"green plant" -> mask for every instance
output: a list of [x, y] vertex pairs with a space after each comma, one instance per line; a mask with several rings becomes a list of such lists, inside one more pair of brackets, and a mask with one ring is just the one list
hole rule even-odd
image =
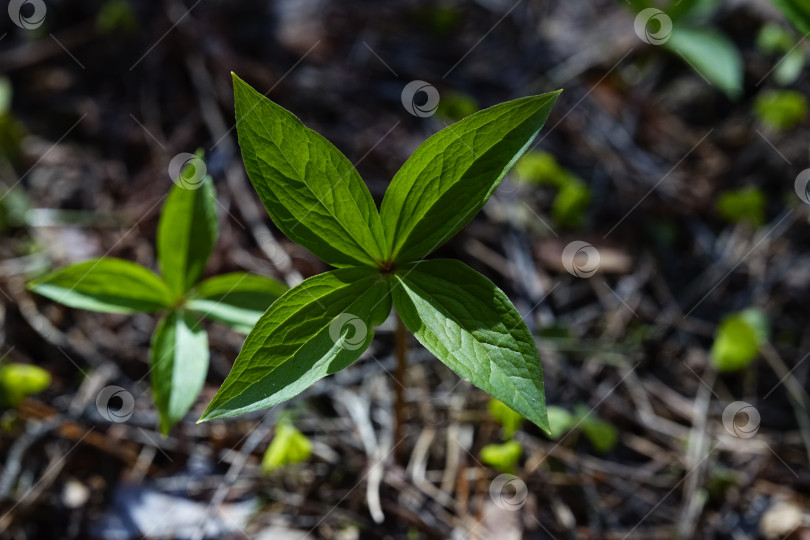
[[802, 34], [810, 33], [810, 5], [804, 0], [771, 0], [777, 6]]
[[108, 34], [118, 31], [126, 34], [130, 34], [137, 30], [138, 24], [130, 4], [128, 0], [107, 0], [101, 7], [96, 17], [96, 27], [101, 33]]
[[790, 90], [771, 90], [762, 92], [757, 96], [754, 107], [754, 111], [759, 121], [770, 128], [776, 130], [786, 130], [793, 127], [803, 121], [807, 114], [808, 108], [807, 98], [801, 92]]
[[443, 92], [436, 111], [441, 119], [451, 122], [457, 121], [476, 112], [480, 109], [479, 105], [475, 98], [465, 93], [452, 91]]
[[21, 156], [21, 148], [22, 142], [26, 134], [26, 130], [18, 120], [13, 116], [11, 111], [12, 91], [11, 83], [8, 78], [0, 77], [0, 159], [6, 158], [11, 164], [16, 166], [20, 160]]
[[199, 315], [227, 324], [245, 334], [267, 307], [286, 290], [286, 286], [270, 278], [238, 272], [216, 276], [199, 282], [218, 235], [218, 230], [213, 183], [208, 175], [189, 189], [187, 181], [196, 173], [184, 166], [180, 178], [169, 194], [162, 210], [157, 233], [157, 256], [163, 277], [139, 265], [125, 260], [105, 257], [86, 261], [60, 269], [30, 282], [28, 287], [35, 292], [70, 307], [110, 313], [159, 312], [163, 314], [151, 338], [151, 381], [154, 401], [159, 412], [161, 431], [165, 434], [194, 404], [206, 377], [209, 357], [207, 333], [200, 327]]
[[768, 340], [769, 330], [767, 317], [760, 309], [750, 308], [729, 315], [724, 318], [716, 331], [715, 338], [711, 351], [711, 358], [713, 366], [719, 371], [726, 372], [739, 370], [745, 368], [758, 356], [760, 346]]
[[262, 459], [262, 470], [264, 474], [268, 474], [289, 464], [302, 463], [308, 460], [311, 454], [312, 444], [306, 436], [293, 426], [291, 421], [286, 417], [279, 420], [275, 427], [275, 434]]
[[753, 186], [748, 186], [742, 188], [724, 191], [720, 193], [716, 203], [717, 209], [721, 217], [732, 223], [747, 222], [756, 227], [763, 225], [765, 221], [765, 214], [766, 198], [764, 193], [759, 189]]
[[508, 439], [512, 438], [524, 420], [523, 416], [513, 410], [497, 399], [491, 399], [488, 404], [490, 415], [502, 425], [504, 437]]
[[509, 299], [492, 282], [459, 261], [442, 259], [420, 260], [453, 236], [474, 217], [544, 124], [559, 92], [523, 98], [487, 108], [433, 135], [415, 151], [390, 182], [379, 213], [369, 191], [348, 159], [324, 138], [304, 126], [293, 114], [266, 98], [234, 75], [235, 104], [239, 141], [248, 175], [270, 216], [282, 232], [337, 269], [309, 278], [286, 293], [264, 314], [248, 336], [227, 378], [199, 421], [232, 416], [272, 406], [293, 397], [322, 378], [348, 366], [370, 345], [374, 333], [368, 329], [385, 321], [394, 305], [400, 318], [422, 344], [451, 369], [541, 427], [548, 429], [540, 358], [530, 331]]
[[50, 373], [34, 365], [17, 363], [10, 363], [0, 366], [0, 406], [15, 407], [22, 402], [25, 397], [45, 390], [51, 383]]
[[587, 185], [576, 176], [558, 164], [556, 160], [552, 154], [540, 151], [532, 151], [525, 154], [518, 162], [515, 167], [516, 176], [521, 182], [532, 183], [540, 185], [549, 185], [559, 190], [552, 204], [551, 214], [554, 221], [563, 226], [572, 227], [581, 227], [585, 217], [585, 211], [591, 199], [591, 192]]
[[[721, 4], [718, 0], [671, 0], [660, 9], [651, 0], [629, 0], [630, 7], [641, 16], [646, 10], [652, 9], [660, 14], [640, 22], [642, 26], [656, 22], [659, 26], [651, 31], [645, 27], [646, 37], [638, 36], [648, 43], [661, 46], [676, 55], [687, 64], [699, 75], [715, 86], [730, 98], [735, 99], [741, 95], [743, 80], [743, 64], [741, 56], [736, 46], [727, 36], [710, 25], [710, 20]], [[637, 16], [636, 24], [640, 24]]]
[[523, 448], [521, 444], [513, 439], [511, 439], [501, 444], [490, 444], [483, 447], [479, 453], [482, 462], [504, 473], [514, 473], [517, 464], [523, 452]]
[[488, 406], [490, 414], [502, 427], [503, 435], [505, 442], [500, 444], [488, 444], [482, 448], [479, 455], [483, 462], [504, 473], [514, 473], [517, 464], [523, 452], [523, 447], [518, 441], [514, 440], [514, 435], [524, 419], [520, 414], [514, 411], [497, 399], [490, 399]]
[[596, 451], [604, 453], [613, 449], [618, 441], [618, 430], [610, 423], [600, 418], [584, 404], [578, 404], [572, 413], [563, 408], [555, 406], [549, 406], [548, 412], [550, 427], [550, 435], [551, 439], [557, 439], [569, 431], [576, 429], [582, 432]]
[[768, 54], [778, 54], [782, 56], [773, 67], [774, 80], [781, 85], [789, 85], [796, 81], [801, 74], [806, 60], [806, 53], [802, 48], [795, 46], [795, 38], [792, 33], [781, 26], [773, 23], [766, 23], [760, 30], [757, 36], [757, 48], [762, 52]]

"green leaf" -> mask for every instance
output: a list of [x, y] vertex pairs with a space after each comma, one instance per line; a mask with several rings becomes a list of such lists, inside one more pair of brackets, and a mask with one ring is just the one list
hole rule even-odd
[[275, 434], [262, 459], [262, 470], [264, 474], [268, 474], [286, 465], [306, 462], [311, 455], [312, 445], [308, 438], [287, 421], [279, 423], [275, 429]]
[[546, 431], [549, 429], [546, 412], [542, 370], [538, 352], [529, 330], [520, 315], [504, 293], [490, 281], [458, 260], [437, 259], [410, 264], [398, 270], [391, 290], [395, 307], [403, 321], [423, 346], [459, 375], [502, 402]]
[[722, 320], [717, 330], [711, 352], [712, 363], [715, 368], [722, 372], [735, 371], [746, 367], [759, 355], [759, 347], [768, 340], [768, 325], [766, 315], [760, 310], [752, 308], [729, 315]]
[[324, 377], [348, 366], [369, 346], [374, 334], [370, 328], [385, 320], [391, 309], [388, 279], [369, 268], [347, 268], [324, 273], [308, 279], [291, 289], [272, 304], [249, 334], [226, 380], [199, 421], [232, 416], [270, 407], [293, 397]]
[[385, 242], [379, 215], [370, 193], [354, 167], [342, 153], [319, 134], [305, 127], [293, 114], [261, 95], [233, 74], [238, 136], [243, 158], [249, 177], [269, 214], [280, 230], [291, 239], [305, 247], [329, 264], [337, 267], [363, 265], [377, 266], [382, 261]]
[[453, 122], [457, 121], [478, 111], [481, 108], [475, 98], [462, 92], [449, 91], [443, 93], [440, 101], [437, 107], [436, 112], [442, 119]]
[[209, 355], [207, 334], [196, 319], [189, 313], [183, 310], [177, 310], [171, 312], [160, 321], [152, 337], [151, 348], [151, 378], [153, 398], [159, 412], [161, 432], [166, 435], [173, 425], [183, 418], [195, 402], [204, 383], [208, 371]]
[[553, 439], [557, 439], [570, 430], [576, 422], [575, 417], [565, 409], [557, 406], [549, 406], [547, 410], [549, 425], [549, 437]]
[[564, 178], [568, 173], [563, 167], [559, 165], [555, 157], [550, 153], [537, 150], [533, 150], [525, 153], [516, 163], [514, 169], [514, 174], [519, 181], [526, 183], [547, 184], [557, 187], [561, 187], [564, 183]]
[[268, 277], [239, 272], [235, 272], [212, 277], [202, 282], [194, 289], [186, 306], [214, 320], [226, 324], [243, 333], [247, 334], [271, 304], [289, 289], [285, 285]]
[[794, 36], [792, 32], [784, 28], [779, 24], [771, 22], [767, 22], [760, 29], [757, 35], [756, 45], [760, 51], [767, 54], [776, 53], [784, 54], [793, 48], [795, 41]]
[[522, 454], [523, 448], [521, 444], [513, 439], [502, 444], [490, 444], [483, 447], [480, 452], [481, 460], [486, 464], [504, 473], [514, 473], [517, 464]]
[[713, 29], [676, 26], [669, 39], [663, 46], [676, 53], [700, 75], [731, 98], [737, 98], [742, 93], [743, 71], [742, 59], [736, 46], [723, 34]]
[[40, 392], [46, 389], [51, 384], [51, 377], [49, 372], [34, 365], [17, 363], [11, 363], [0, 366], [0, 405], [14, 407], [21, 403], [26, 396]]
[[511, 438], [520, 426], [524, 419], [520, 414], [512, 410], [508, 406], [496, 399], [491, 399], [488, 404], [490, 414], [502, 425], [505, 438]]
[[773, 90], [760, 93], [756, 98], [754, 106], [754, 112], [761, 123], [775, 130], [785, 130], [793, 127], [803, 121], [808, 111], [808, 104], [807, 99], [802, 93], [791, 90]]
[[774, 71], [774, 78], [778, 84], [785, 86], [792, 84], [801, 76], [805, 63], [806, 59], [804, 51], [797, 49], [793, 49], [785, 55], [776, 67]]
[[773, 3], [784, 13], [787, 18], [801, 33], [806, 34], [810, 33], [810, 5], [804, 0], [773, 0]]
[[169, 307], [172, 303], [172, 296], [164, 281], [147, 269], [125, 260], [110, 258], [100, 258], [86, 261], [57, 270], [29, 283], [28, 287], [35, 292], [65, 305], [76, 308], [103, 312], [128, 314], [138, 312], [153, 312]]
[[181, 182], [176, 183], [171, 190], [162, 210], [157, 236], [157, 252], [163, 277], [176, 297], [180, 297], [190, 289], [201, 277], [218, 235], [215, 194], [211, 178], [207, 176], [192, 188], [184, 187]]
[[765, 214], [766, 198], [764, 193], [759, 189], [753, 186], [748, 186], [743, 188], [725, 191], [720, 194], [717, 201], [717, 208], [719, 213], [723, 218], [732, 223], [748, 222], [757, 227], [763, 225], [765, 221]]
[[506, 173], [529, 146], [544, 124], [560, 91], [502, 103], [474, 114], [444, 129], [431, 137], [419, 147], [396, 174], [386, 192], [381, 208], [381, 215], [387, 243], [387, 260], [406, 262], [420, 258], [433, 251], [463, 228], [485, 204]]
[[578, 405], [575, 411], [575, 415], [579, 420], [579, 429], [583, 432], [597, 452], [604, 453], [613, 449], [616, 445], [618, 441], [618, 430], [611, 424], [599, 418], [584, 405]]

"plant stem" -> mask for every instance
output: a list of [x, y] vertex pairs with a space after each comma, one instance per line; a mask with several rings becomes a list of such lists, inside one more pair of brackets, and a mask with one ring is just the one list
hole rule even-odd
[[407, 330], [399, 315], [396, 313], [396, 329], [395, 333], [396, 345], [396, 365], [394, 375], [395, 382], [394, 391], [394, 411], [395, 415], [394, 436], [394, 446], [398, 445], [402, 439], [403, 435], [402, 431], [405, 420], [405, 392], [407, 361]]

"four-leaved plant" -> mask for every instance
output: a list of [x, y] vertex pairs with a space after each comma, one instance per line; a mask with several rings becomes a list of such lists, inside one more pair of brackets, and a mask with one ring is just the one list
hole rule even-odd
[[89, 260], [57, 270], [29, 283], [31, 290], [70, 307], [110, 313], [164, 312], [151, 339], [151, 383], [154, 401], [159, 413], [161, 431], [165, 434], [193, 405], [205, 381], [209, 360], [208, 337], [200, 326], [199, 315], [224, 323], [243, 333], [248, 333], [267, 307], [287, 290], [286, 285], [266, 277], [240, 272], [219, 275], [199, 282], [218, 235], [215, 194], [211, 178], [206, 176], [197, 184], [186, 182], [194, 172], [187, 167], [180, 173], [185, 176], [172, 188], [162, 210], [157, 233], [157, 254], [163, 278], [148, 269], [129, 261], [106, 257]]
[[457, 260], [420, 260], [460, 231], [480, 210], [513, 164], [526, 150], [544, 124], [559, 92], [517, 99], [480, 111], [437, 133], [420, 146], [395, 175], [378, 210], [369, 191], [350, 161], [321, 135], [305, 127], [293, 114], [266, 98], [234, 75], [235, 104], [238, 138], [248, 175], [271, 218], [282, 232], [337, 269], [307, 279], [281, 296], [262, 316], [248, 336], [232, 370], [199, 421], [232, 416], [272, 406], [298, 394], [317, 381], [350, 365], [370, 344], [374, 333], [366, 330], [385, 321], [393, 307], [421, 344], [459, 375], [501, 401], [543, 429], [548, 430], [542, 372], [538, 351], [526, 323], [504, 293], [486, 278]]

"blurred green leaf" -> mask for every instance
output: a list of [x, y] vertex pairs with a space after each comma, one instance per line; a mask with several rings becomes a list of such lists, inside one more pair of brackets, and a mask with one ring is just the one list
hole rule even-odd
[[502, 444], [490, 444], [483, 447], [480, 452], [480, 457], [482, 462], [504, 473], [514, 473], [517, 464], [522, 454], [523, 449], [521, 444], [514, 440], [510, 440]]
[[806, 54], [801, 47], [795, 47], [796, 39], [792, 32], [775, 23], [766, 23], [760, 30], [757, 36], [757, 47], [762, 53], [783, 55], [778, 59], [773, 71], [775, 81], [782, 86], [791, 84], [797, 80], [803, 69], [806, 59]]
[[172, 302], [172, 296], [166, 284], [156, 275], [146, 268], [125, 260], [110, 258], [97, 258], [61, 268], [27, 284], [30, 290], [70, 307], [103, 312], [129, 314], [137, 312], [153, 312], [169, 307]]
[[573, 415], [563, 408], [556, 406], [549, 406], [547, 412], [550, 429], [549, 437], [556, 440], [568, 431], [575, 424], [576, 420]]
[[96, 26], [101, 33], [108, 34], [118, 31], [126, 33], [131, 33], [136, 30], [138, 25], [130, 4], [128, 0], [107, 0], [101, 7], [96, 18]]
[[264, 474], [268, 474], [288, 464], [307, 462], [311, 454], [312, 445], [308, 438], [287, 421], [280, 421], [275, 428], [275, 434], [262, 459], [262, 470]]
[[610, 423], [601, 419], [584, 405], [580, 404], [575, 408], [575, 415], [579, 424], [579, 429], [585, 434], [592, 446], [597, 452], [604, 453], [613, 449], [616, 445], [618, 441], [618, 430]]
[[552, 218], [560, 225], [570, 227], [581, 227], [584, 221], [585, 211], [591, 197], [591, 192], [587, 185], [563, 167], [559, 165], [552, 154], [540, 151], [532, 151], [523, 156], [515, 166], [515, 172], [518, 180], [525, 183], [546, 184], [557, 188], [558, 192], [552, 204]]
[[0, 234], [9, 228], [20, 227], [26, 224], [26, 215], [30, 208], [30, 200], [23, 189], [16, 187], [0, 194]]
[[777, 6], [802, 34], [806, 34], [810, 33], [810, 4], [805, 0], [771, 0]]
[[717, 330], [711, 352], [712, 364], [718, 370], [724, 372], [739, 370], [748, 366], [759, 355], [759, 347], [767, 341], [769, 332], [767, 317], [760, 309], [751, 308], [729, 315], [723, 319]]
[[586, 208], [590, 201], [591, 197], [590, 189], [583, 183], [571, 176], [561, 188], [552, 205], [552, 217], [558, 224], [569, 227], [581, 227], [584, 221]]
[[472, 96], [459, 92], [449, 91], [443, 93], [436, 111], [439, 116], [449, 121], [456, 122], [477, 112], [480, 108], [479, 104]]
[[766, 198], [763, 192], [759, 189], [753, 186], [749, 186], [738, 189], [725, 191], [720, 194], [717, 201], [717, 209], [720, 215], [726, 220], [733, 223], [738, 223], [746, 221], [757, 227], [765, 223], [765, 214]]
[[776, 23], [768, 22], [761, 27], [757, 35], [756, 46], [761, 52], [769, 54], [776, 53], [784, 53], [791, 49], [795, 43], [795, 39], [792, 33]]
[[676, 25], [669, 39], [663, 46], [677, 54], [700, 75], [731, 98], [736, 98], [742, 93], [743, 71], [743, 66], [741, 57], [737, 48], [725, 35], [713, 29], [707, 28], [687, 28]]
[[153, 398], [159, 412], [161, 432], [166, 435], [174, 424], [181, 420], [194, 404], [204, 383], [208, 371], [209, 355], [207, 334], [196, 319], [182, 309], [171, 312], [160, 321], [152, 337], [151, 348], [151, 378]]
[[722, 0], [672, 0], [665, 10], [667, 14], [674, 21], [687, 24], [691, 26], [698, 26], [706, 24], [722, 5]]
[[16, 165], [20, 159], [21, 151], [21, 144], [26, 132], [25, 128], [15, 119], [11, 113], [11, 107], [13, 91], [11, 83], [9, 79], [5, 77], [0, 77], [0, 154], [5, 155], [7, 159]]
[[7, 406], [14, 407], [21, 403], [26, 396], [40, 392], [46, 389], [51, 383], [50, 373], [43, 369], [30, 364], [11, 363], [0, 366], [0, 404]]
[[411, 13], [414, 19], [414, 22], [431, 34], [438, 36], [443, 36], [448, 34], [455, 30], [463, 19], [465, 12], [460, 7], [450, 4], [425, 2], [427, 3], [414, 3]]
[[801, 92], [790, 90], [771, 90], [760, 93], [756, 98], [754, 108], [755, 115], [761, 123], [776, 130], [786, 130], [803, 121], [807, 114], [808, 106], [806, 97]]
[[784, 86], [791, 84], [797, 80], [803, 71], [806, 59], [805, 54], [801, 49], [794, 49], [786, 54], [780, 61], [774, 71], [774, 77], [777, 83]]
[[548, 152], [538, 151], [529, 151], [516, 163], [514, 170], [518, 180], [525, 183], [547, 184], [558, 187], [560, 182], [560, 178], [566, 171], [558, 164], [554, 156]]
[[212, 277], [202, 282], [193, 290], [190, 298], [186, 305], [190, 309], [197, 311], [210, 318], [228, 325], [243, 333], [248, 333], [262, 315], [274, 301], [288, 290], [287, 286], [268, 277], [240, 272], [235, 272]]
[[581, 404], [576, 406], [573, 414], [560, 407], [552, 406], [548, 408], [548, 416], [551, 429], [550, 437], [555, 440], [570, 430], [575, 428], [583, 433], [597, 452], [604, 453], [614, 448], [618, 440], [618, 430], [611, 424], [601, 419], [585, 405]]
[[11, 106], [12, 92], [12, 88], [10, 80], [6, 77], [0, 77], [0, 115], [7, 114], [10, 110]]
[[489, 413], [502, 425], [505, 439], [511, 438], [520, 426], [524, 419], [524, 417], [510, 408], [502, 402], [493, 398], [488, 403]]
[[162, 209], [157, 236], [157, 252], [163, 277], [175, 297], [180, 297], [190, 289], [201, 277], [214, 246], [218, 233], [218, 227], [216, 211], [216, 198], [211, 177], [206, 175], [196, 184], [186, 183], [179, 181], [173, 185]]

